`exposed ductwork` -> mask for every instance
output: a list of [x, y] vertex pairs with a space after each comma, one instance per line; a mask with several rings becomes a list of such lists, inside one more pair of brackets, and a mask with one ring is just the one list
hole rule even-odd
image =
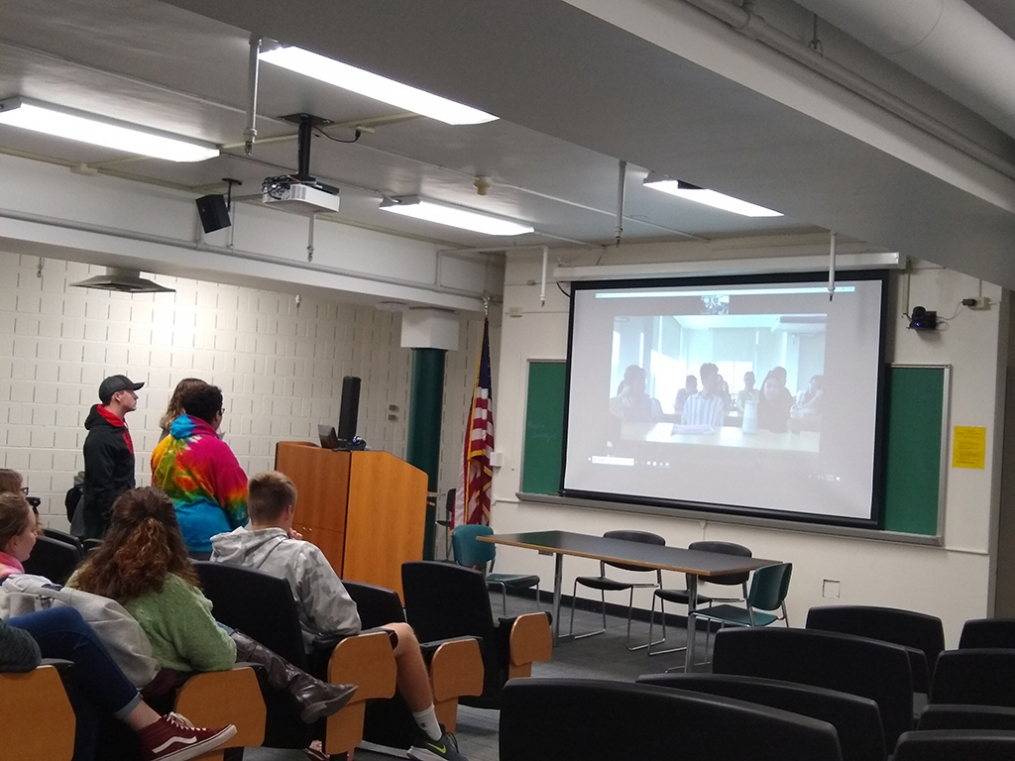
[[1015, 135], [1015, 41], [962, 0], [795, 0], [801, 5], [982, 116], [1009, 135]]

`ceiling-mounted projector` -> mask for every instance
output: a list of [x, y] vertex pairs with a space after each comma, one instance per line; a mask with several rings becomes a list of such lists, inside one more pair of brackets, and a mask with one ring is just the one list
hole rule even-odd
[[262, 202], [274, 208], [301, 213], [338, 212], [340, 203], [338, 189], [318, 183], [310, 184], [291, 177], [274, 177], [265, 179], [262, 188]]
[[332, 122], [309, 114], [301, 113], [282, 117], [285, 120], [298, 124], [298, 172], [294, 175], [286, 175], [266, 178], [262, 185], [262, 202], [271, 207], [299, 213], [310, 214], [325, 212], [337, 212], [339, 208], [339, 188], [320, 182], [309, 173], [310, 165], [310, 146], [313, 129]]

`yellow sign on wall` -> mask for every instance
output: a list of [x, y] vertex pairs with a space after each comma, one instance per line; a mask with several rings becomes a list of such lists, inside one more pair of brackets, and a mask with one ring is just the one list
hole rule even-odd
[[986, 439], [986, 427], [960, 426], [954, 426], [952, 468], [962, 468], [985, 469]]

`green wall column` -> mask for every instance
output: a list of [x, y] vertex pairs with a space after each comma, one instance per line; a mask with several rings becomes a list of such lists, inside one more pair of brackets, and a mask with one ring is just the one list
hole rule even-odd
[[423, 559], [430, 560], [434, 559], [434, 547], [438, 472], [440, 457], [440, 447], [446, 350], [430, 348], [413, 348], [406, 459], [412, 465], [426, 472], [428, 477], [428, 493], [423, 552]]

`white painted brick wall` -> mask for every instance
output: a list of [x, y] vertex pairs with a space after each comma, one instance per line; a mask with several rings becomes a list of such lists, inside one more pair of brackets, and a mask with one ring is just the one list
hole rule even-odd
[[[159, 282], [177, 289], [175, 294], [130, 295], [73, 288], [67, 285], [103, 271], [96, 267], [50, 259], [44, 262], [41, 277], [37, 277], [38, 258], [0, 252], [0, 465], [23, 472], [34, 495], [42, 498], [42, 511], [49, 526], [67, 528], [62, 499], [82, 465], [83, 422], [103, 377], [119, 372], [146, 382], [136, 411], [127, 417], [137, 454], [138, 484], [150, 483], [149, 455], [160, 438], [158, 422], [176, 383], [184, 377], [199, 376], [223, 388], [226, 412], [222, 429], [245, 471], [252, 473], [272, 466], [276, 441], [298, 439], [315, 440], [318, 422], [338, 423], [342, 376], [359, 374], [363, 379], [358, 432], [371, 446], [404, 457], [411, 367], [410, 350], [400, 348], [400, 316], [368, 308], [304, 298], [298, 310], [292, 295], [191, 280], [158, 277]], [[447, 355], [440, 485], [442, 493], [456, 484], [481, 332], [482, 320], [463, 322], [461, 349]], [[495, 357], [500, 331], [493, 331]]]

